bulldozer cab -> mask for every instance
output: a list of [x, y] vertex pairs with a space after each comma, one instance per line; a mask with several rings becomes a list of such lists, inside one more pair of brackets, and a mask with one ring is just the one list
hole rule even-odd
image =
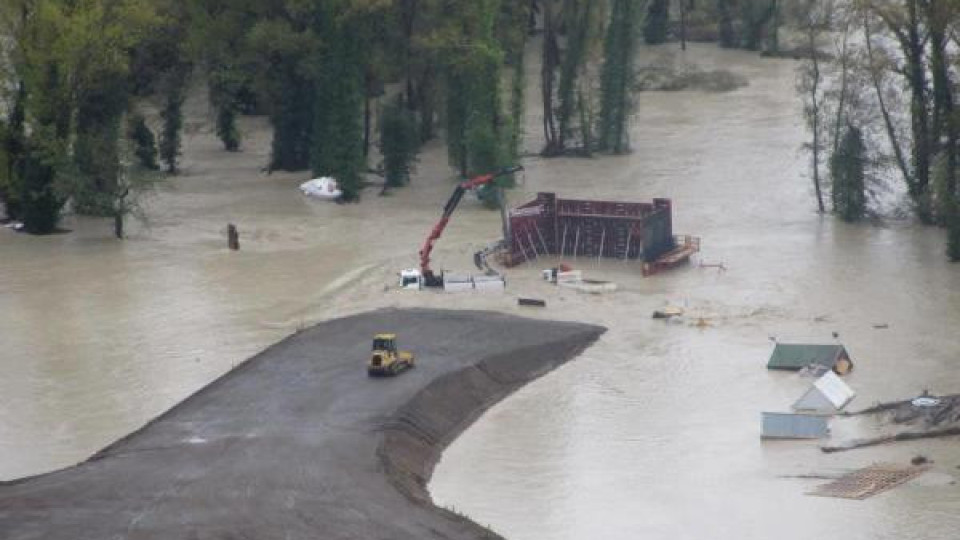
[[380, 334], [374, 337], [372, 350], [375, 352], [380, 351], [392, 353], [396, 353], [396, 334]]

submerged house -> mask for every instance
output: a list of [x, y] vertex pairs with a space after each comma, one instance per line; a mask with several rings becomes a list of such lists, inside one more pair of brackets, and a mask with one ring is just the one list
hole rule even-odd
[[767, 369], [799, 371], [809, 366], [819, 366], [833, 371], [839, 375], [845, 375], [853, 369], [853, 363], [844, 346], [837, 344], [824, 345], [820, 344], [790, 344], [778, 343], [772, 353], [767, 365]]
[[828, 371], [817, 380], [811, 387], [792, 407], [794, 411], [803, 412], [810, 412], [820, 414], [834, 414], [844, 408], [855, 397], [856, 393], [832, 371]]

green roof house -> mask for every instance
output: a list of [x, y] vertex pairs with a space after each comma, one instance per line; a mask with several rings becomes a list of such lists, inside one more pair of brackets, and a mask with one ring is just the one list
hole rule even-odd
[[790, 370], [800, 370], [811, 365], [822, 366], [835, 372], [839, 375], [845, 375], [854, 368], [852, 361], [844, 346], [837, 344], [826, 345], [810, 344], [789, 344], [777, 343], [767, 365], [767, 369]]

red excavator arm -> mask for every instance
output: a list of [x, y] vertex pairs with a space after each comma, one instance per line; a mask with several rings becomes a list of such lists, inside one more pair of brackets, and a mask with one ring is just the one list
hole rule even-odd
[[508, 168], [496, 173], [479, 176], [458, 184], [453, 193], [446, 203], [442, 217], [433, 228], [420, 251], [420, 263], [424, 284], [428, 286], [442, 286], [442, 281], [436, 277], [430, 268], [430, 256], [435, 243], [442, 235], [453, 213], [467, 191], [477, 188], [489, 183], [502, 176], [508, 175], [523, 170], [522, 166]]

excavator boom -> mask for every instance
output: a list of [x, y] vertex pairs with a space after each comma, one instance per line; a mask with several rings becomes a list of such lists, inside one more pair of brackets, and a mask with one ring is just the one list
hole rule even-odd
[[460, 183], [457, 186], [445, 205], [441, 219], [436, 223], [419, 252], [421, 271], [425, 286], [442, 286], [442, 280], [435, 275], [430, 267], [430, 256], [436, 241], [441, 237], [453, 214], [466, 192], [492, 182], [502, 176], [508, 175], [523, 170], [523, 166], [515, 166], [493, 174], [482, 175]]

